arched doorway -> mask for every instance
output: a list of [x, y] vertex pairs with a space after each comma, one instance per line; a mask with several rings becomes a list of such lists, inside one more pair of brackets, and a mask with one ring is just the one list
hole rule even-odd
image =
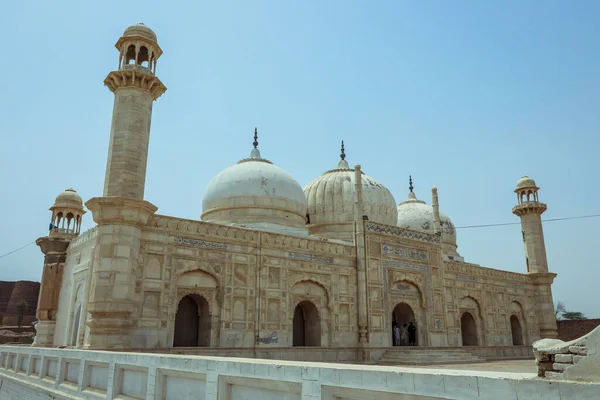
[[73, 346], [77, 346], [77, 342], [79, 331], [81, 312], [81, 305], [79, 305], [76, 312], [73, 322], [70, 345]]
[[519, 319], [514, 315], [513, 314], [510, 318], [511, 331], [512, 335], [512, 339], [513, 345], [523, 345], [523, 338], [521, 325]]
[[463, 346], [478, 346], [477, 329], [475, 320], [473, 316], [470, 312], [464, 312], [461, 317], [461, 326], [462, 342]]
[[[401, 302], [396, 305], [392, 313], [392, 329], [396, 324], [400, 329], [406, 325], [407, 330], [411, 322], [415, 326], [417, 325], [415, 317], [413, 310], [407, 303]], [[407, 333], [406, 340], [402, 340], [399, 345], [408, 345], [409, 343], [408, 330]], [[418, 345], [418, 331], [415, 336], [415, 340], [414, 345]], [[393, 336], [394, 334], [393, 329], [392, 330], [392, 344], [395, 344]]]
[[321, 337], [320, 320], [317, 308], [310, 301], [302, 301], [295, 307], [293, 323], [293, 346], [321, 346]]
[[180, 300], [178, 307], [175, 320], [175, 327], [173, 347], [208, 347], [210, 344], [211, 320], [208, 303], [202, 296], [196, 295], [187, 295]]

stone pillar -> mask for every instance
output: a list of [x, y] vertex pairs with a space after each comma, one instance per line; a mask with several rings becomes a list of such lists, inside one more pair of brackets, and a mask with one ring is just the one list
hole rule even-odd
[[139, 267], [138, 261], [142, 231], [158, 208], [148, 202], [120, 197], [102, 197], [89, 199], [85, 206], [92, 211], [94, 220], [98, 225], [97, 241], [93, 261], [93, 267], [87, 311], [90, 315], [87, 325], [90, 331], [84, 347], [90, 349], [121, 349], [130, 347], [130, 339], [129, 332], [133, 322], [131, 317], [135, 307], [136, 271]]
[[547, 272], [545, 273], [530, 273], [529, 275], [534, 286], [535, 290], [535, 305], [538, 324], [541, 338], [558, 338], [556, 318], [554, 311], [554, 305], [551, 287], [556, 274]]
[[432, 203], [433, 215], [434, 229], [434, 233], [439, 234], [437, 233], [441, 234], [441, 223], [439, 209], [439, 204], [437, 188], [433, 187], [435, 188], [432, 188]]
[[43, 347], [52, 346], [54, 341], [54, 333], [58, 308], [58, 304], [62, 283], [63, 273], [66, 257], [67, 249], [70, 243], [68, 239], [57, 237], [43, 237], [36, 240], [36, 243], [45, 255], [44, 264], [36, 314], [38, 322], [35, 327], [36, 329], [36, 334], [33, 345]]
[[354, 203], [356, 234], [355, 241], [357, 269], [357, 290], [359, 341], [359, 345], [365, 345], [368, 341], [367, 335], [368, 329], [367, 296], [367, 282], [366, 271], [365, 248], [364, 222], [363, 217], [362, 180], [361, 165], [355, 165], [355, 205]]

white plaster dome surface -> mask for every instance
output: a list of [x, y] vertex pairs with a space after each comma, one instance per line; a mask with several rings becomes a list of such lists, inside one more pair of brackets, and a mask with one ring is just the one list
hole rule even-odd
[[[314, 234], [336, 239], [351, 240], [351, 230], [346, 226], [354, 221], [355, 197], [355, 170], [349, 167], [347, 161], [341, 159], [336, 168], [328, 171], [305, 186], [304, 191], [307, 201], [310, 221]], [[372, 221], [384, 224], [395, 225], [397, 218], [397, 211], [394, 197], [388, 189], [374, 178], [362, 173], [361, 178], [364, 213]]]
[[[407, 201], [400, 203], [397, 209], [398, 211], [397, 226], [432, 234], [434, 233], [433, 214], [433, 207], [420, 200], [411, 192]], [[448, 215], [440, 210], [440, 220], [442, 235], [442, 240], [445, 242], [456, 244], [456, 235], [455, 228]]]
[[204, 195], [202, 207], [203, 211], [201, 219], [208, 222], [251, 227], [295, 235], [307, 235], [306, 226], [306, 199], [300, 185], [292, 175], [283, 169], [262, 158], [256, 148], [252, 150], [250, 158], [244, 159], [222, 171], [214, 177], [208, 185]]
[[267, 162], [260, 160], [247, 159], [222, 171], [213, 178], [206, 189], [203, 201], [203, 213], [218, 207], [218, 203], [227, 198], [231, 203], [235, 203], [235, 198], [252, 196], [256, 198], [258, 204], [261, 198], [272, 198], [276, 203], [278, 198], [295, 205], [289, 210], [298, 213], [303, 213], [306, 206], [306, 200], [300, 185], [291, 174], [279, 167]]
[[76, 206], [83, 207], [83, 201], [80, 195], [73, 189], [69, 188], [64, 191], [57, 196], [55, 200], [55, 206], [61, 205], [72, 206]]
[[[397, 226], [430, 234], [434, 234], [434, 223], [433, 206], [426, 204], [423, 200], [418, 200], [414, 192], [411, 191], [407, 200], [399, 204], [397, 209], [398, 211]], [[450, 256], [456, 257], [460, 257], [457, 251], [457, 239], [455, 227], [448, 215], [440, 210], [439, 212], [440, 218], [440, 225], [442, 245], [444, 253]]]

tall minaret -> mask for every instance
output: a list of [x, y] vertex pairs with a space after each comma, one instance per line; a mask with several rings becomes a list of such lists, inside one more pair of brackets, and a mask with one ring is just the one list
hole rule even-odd
[[533, 179], [524, 176], [517, 183], [516, 193], [518, 198], [518, 204], [514, 206], [512, 212], [521, 218], [522, 233], [525, 249], [525, 254], [527, 271], [536, 289], [536, 311], [541, 338], [557, 338], [557, 328], [554, 310], [551, 286], [556, 274], [548, 272], [548, 268], [541, 216], [547, 209], [547, 204], [539, 202], [538, 193], [539, 189]]
[[103, 82], [115, 95], [108, 158], [105, 177], [104, 196], [120, 196], [140, 200], [144, 198], [147, 159], [153, 102], [165, 92], [166, 88], [159, 78], [155, 76], [157, 61], [163, 53], [157, 42], [157, 36], [152, 30], [140, 23], [127, 28], [115, 46], [120, 52], [118, 70], [110, 72]]
[[93, 267], [88, 300], [88, 317], [86, 324], [90, 329], [83, 346], [87, 349], [106, 349], [139, 347], [144, 345], [134, 341], [131, 331], [138, 326], [132, 315], [136, 309], [136, 271], [140, 269], [139, 258], [142, 230], [149, 222], [158, 208], [144, 200], [144, 193], [150, 129], [153, 102], [167, 89], [155, 75], [157, 59], [162, 55], [155, 33], [143, 24], [136, 24], [127, 28], [115, 45], [120, 52], [118, 70], [109, 73], [104, 83], [115, 94], [108, 158], [103, 196], [90, 199], [85, 203], [98, 226], [98, 238], [93, 260]]

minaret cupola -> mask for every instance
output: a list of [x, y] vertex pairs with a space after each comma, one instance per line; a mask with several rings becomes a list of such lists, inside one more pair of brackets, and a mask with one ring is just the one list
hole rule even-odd
[[57, 196], [53, 205], [50, 209], [52, 212], [52, 218], [50, 224], [50, 237], [58, 237], [71, 238], [79, 235], [81, 229], [82, 217], [86, 212], [83, 207], [82, 197], [73, 189], [69, 188]]

